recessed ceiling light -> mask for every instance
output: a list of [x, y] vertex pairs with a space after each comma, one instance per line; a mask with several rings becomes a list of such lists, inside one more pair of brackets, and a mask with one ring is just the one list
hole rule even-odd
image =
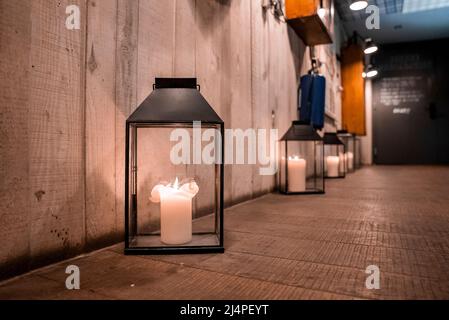
[[363, 78], [372, 78], [378, 75], [378, 71], [371, 65], [369, 65], [366, 70], [366, 71], [363, 72], [362, 75]]
[[360, 1], [353, 1], [350, 6], [350, 9], [354, 11], [358, 11], [364, 9], [368, 6], [368, 2], [366, 1], [362, 1], [358, 0]]
[[371, 39], [367, 39], [366, 42], [366, 48], [364, 49], [364, 53], [367, 54], [371, 54], [377, 51], [378, 51], [378, 46], [374, 44], [374, 43]]
[[376, 77], [374, 76], [378, 75], [378, 71], [376, 70], [372, 70], [370, 71], [369, 71], [366, 73], [366, 77], [369, 78]]
[[378, 51], [378, 47], [375, 45], [372, 46], [367, 48], [364, 51], [365, 54], [371, 54], [377, 51]]

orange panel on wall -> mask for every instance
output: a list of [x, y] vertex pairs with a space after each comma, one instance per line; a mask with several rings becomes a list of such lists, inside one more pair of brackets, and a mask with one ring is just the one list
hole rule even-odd
[[319, 0], [286, 0], [285, 5], [286, 15], [288, 19], [299, 18], [305, 17], [313, 15], [317, 13], [317, 9], [319, 6]]
[[365, 82], [362, 76], [364, 69], [364, 54], [362, 49], [359, 45], [353, 44], [342, 50], [342, 55], [341, 70], [343, 91], [342, 98], [342, 127], [351, 133], [359, 135], [366, 135], [365, 101]]
[[[307, 45], [327, 44], [332, 43], [333, 23], [333, 0], [286, 0], [285, 4], [286, 18], [287, 22], [303, 41]], [[318, 10], [322, 4], [323, 13], [319, 14]]]

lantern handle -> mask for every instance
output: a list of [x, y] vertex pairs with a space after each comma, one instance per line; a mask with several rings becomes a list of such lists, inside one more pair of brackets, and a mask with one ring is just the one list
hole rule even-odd
[[[201, 87], [198, 83], [196, 86], [199, 92], [200, 90], [201, 92]], [[153, 87], [153, 92], [156, 88], [156, 84], [154, 83], [152, 87]]]

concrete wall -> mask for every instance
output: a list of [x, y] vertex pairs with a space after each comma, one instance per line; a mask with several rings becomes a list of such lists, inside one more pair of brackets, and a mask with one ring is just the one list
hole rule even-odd
[[[0, 278], [27, 271], [33, 268], [122, 240], [124, 223], [124, 120], [150, 92], [155, 76], [172, 77], [194, 76], [198, 78], [203, 94], [230, 128], [279, 128], [281, 135], [296, 117], [297, 86], [298, 76], [308, 70], [308, 57], [305, 53], [305, 47], [296, 35], [284, 22], [276, 20], [270, 12], [264, 12], [258, 0], [28, 0], [18, 1], [0, 0], [1, 85], [0, 90], [0, 174]], [[226, 166], [225, 195], [227, 206], [271, 191], [275, 185], [275, 178], [259, 176], [256, 166]], [[65, 26], [67, 5], [77, 4], [81, 11], [81, 30], [67, 30]]]

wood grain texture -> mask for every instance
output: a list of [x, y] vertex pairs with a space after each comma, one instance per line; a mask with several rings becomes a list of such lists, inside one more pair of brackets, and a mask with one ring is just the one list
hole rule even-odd
[[175, 4], [175, 0], [166, 0], [164, 1], [154, 0], [139, 1], [138, 19], [139, 23], [138, 34], [138, 58], [137, 81], [137, 101], [139, 105], [152, 91], [155, 77], [172, 77], [174, 74], [174, 35], [175, 25], [174, 20]]
[[[305, 72], [303, 66], [303, 57], [308, 58], [305, 54], [305, 47], [291, 28], [277, 20], [270, 14], [257, 5], [252, 4], [252, 23], [252, 96], [253, 128], [269, 130], [276, 127], [280, 136], [287, 130], [293, 120], [297, 118], [297, 90], [299, 75]], [[267, 193], [275, 188], [275, 176], [260, 176], [258, 167], [253, 167], [253, 191], [255, 195]], [[267, 146], [269, 141], [267, 136]]]
[[87, 39], [86, 92], [86, 246], [94, 248], [116, 241], [116, 209], [115, 197], [116, 193], [115, 166], [115, 156], [116, 110], [115, 101], [116, 95], [115, 91], [116, 85], [115, 80], [116, 64], [115, 60], [116, 52], [116, 23], [117, 1], [100, 1], [90, 0], [87, 4]]
[[32, 23], [31, 50], [30, 94], [28, 122], [29, 134], [28, 141], [22, 141], [29, 144], [29, 173], [30, 193], [28, 194], [30, 205], [29, 217], [31, 222], [29, 234], [30, 244], [31, 266], [39, 265], [81, 252], [84, 245], [84, 142], [84, 109], [83, 92], [84, 48], [85, 50], [83, 32], [69, 30], [65, 28], [66, 6], [76, 3], [80, 8], [82, 18], [85, 13], [85, 1], [53, 1], [37, 0], [32, 2], [31, 19]]
[[[230, 58], [229, 65], [225, 67], [229, 70], [229, 78], [223, 80], [229, 83], [229, 89], [223, 93], [229, 95], [229, 104], [225, 107], [229, 108], [230, 117], [230, 121], [232, 128], [245, 130], [253, 128], [252, 123], [252, 116], [253, 118], [251, 99], [251, 88], [252, 84], [251, 79], [251, 19], [247, 18], [251, 16], [251, 1], [231, 1], [229, 17], [230, 19], [230, 41], [229, 45], [230, 51]], [[237, 203], [252, 198], [253, 194], [253, 173], [252, 166], [245, 164], [236, 164], [232, 166], [232, 203]], [[249, 145], [247, 140], [244, 151], [249, 150]], [[246, 160], [249, 155], [245, 152]]]
[[[278, 129], [279, 138], [283, 135], [291, 124], [292, 119], [289, 115], [292, 108], [296, 108], [296, 105], [288, 105], [288, 98], [286, 98], [289, 89], [285, 85], [287, 82], [287, 77], [289, 72], [295, 72], [295, 70], [287, 70], [285, 63], [285, 46], [284, 41], [286, 40], [284, 28], [287, 29], [285, 24], [281, 24], [271, 15], [267, 15], [267, 25], [269, 41], [270, 44], [268, 58], [268, 83], [269, 91], [268, 102], [274, 117], [273, 120], [272, 128]], [[274, 189], [275, 187], [274, 181], [272, 181], [268, 188]], [[297, 83], [295, 79], [295, 85]]]
[[[230, 49], [225, 46], [229, 44], [229, 34], [230, 22], [229, 17], [230, 1], [224, 1], [207, 0], [203, 1], [196, 1], [196, 75], [201, 86], [201, 93], [218, 114], [225, 123], [225, 128], [230, 128], [231, 124], [230, 112], [229, 75], [231, 66], [230, 63]], [[225, 165], [225, 176], [224, 200], [227, 206], [232, 202], [232, 169], [229, 165]], [[214, 185], [212, 175], [209, 179], [205, 178], [203, 183], [206, 190], [213, 190]], [[200, 165], [197, 169], [197, 175], [207, 177], [207, 168], [202, 168]], [[208, 206], [208, 203], [198, 203], [198, 207]]]
[[[326, 197], [271, 194], [251, 202], [230, 208], [225, 213], [225, 254], [140, 256], [124, 256], [122, 244], [77, 259], [75, 263], [82, 269], [82, 290], [67, 290], [61, 285], [65, 280], [65, 262], [0, 285], [0, 299], [72, 299], [76, 298], [117, 299], [317, 299], [449, 299], [449, 276], [447, 272], [447, 257], [449, 253], [449, 184], [449, 168], [442, 166], [376, 166], [363, 168], [346, 179], [329, 181]], [[366, 290], [366, 267], [373, 264], [381, 269], [381, 290]]]
[[[267, 13], [259, 6], [251, 1], [251, 97], [252, 119], [252, 127], [256, 129], [271, 129], [273, 126], [272, 109], [269, 100], [270, 91], [269, 84], [269, 64], [270, 40], [268, 32]], [[267, 192], [273, 188], [274, 178], [271, 176], [261, 176], [259, 173], [259, 165], [252, 168], [253, 174], [253, 194], [258, 195]], [[268, 146], [269, 141], [267, 136], [266, 142]]]
[[0, 241], [2, 245], [0, 249], [0, 279], [16, 272], [24, 272], [27, 268], [29, 256], [30, 208], [29, 198], [30, 192], [29, 177], [29, 148], [28, 144], [29, 134], [28, 126], [30, 78], [31, 30], [31, 4], [27, 2], [0, 1], [0, 133]]
[[196, 34], [195, 30], [196, 16], [196, 0], [176, 0], [175, 15], [175, 38], [174, 73], [176, 77], [194, 77], [196, 69], [196, 40], [195, 42]]
[[116, 225], [115, 229], [119, 236], [124, 234], [124, 216], [125, 154], [125, 124], [126, 120], [131, 113], [137, 106], [137, 74], [138, 52], [138, 21], [139, 0], [117, 0], [117, 37], [116, 60], [116, 78], [115, 95], [116, 99], [115, 138], [115, 159], [116, 163], [115, 182], [115, 195]]
[[[268, 21], [269, 17], [269, 13], [253, 2], [251, 8], [251, 67], [251, 86], [252, 116], [252, 127], [256, 129], [264, 129], [268, 130], [276, 127], [276, 117], [272, 117], [272, 113], [274, 109], [270, 101], [271, 90], [270, 85], [270, 53], [270, 48], [276, 46], [270, 42], [270, 38]], [[259, 171], [260, 167], [256, 165], [253, 169], [253, 194], [256, 196], [268, 192], [274, 188], [275, 177], [271, 176], [262, 176]], [[268, 136], [265, 144], [269, 143]]]

